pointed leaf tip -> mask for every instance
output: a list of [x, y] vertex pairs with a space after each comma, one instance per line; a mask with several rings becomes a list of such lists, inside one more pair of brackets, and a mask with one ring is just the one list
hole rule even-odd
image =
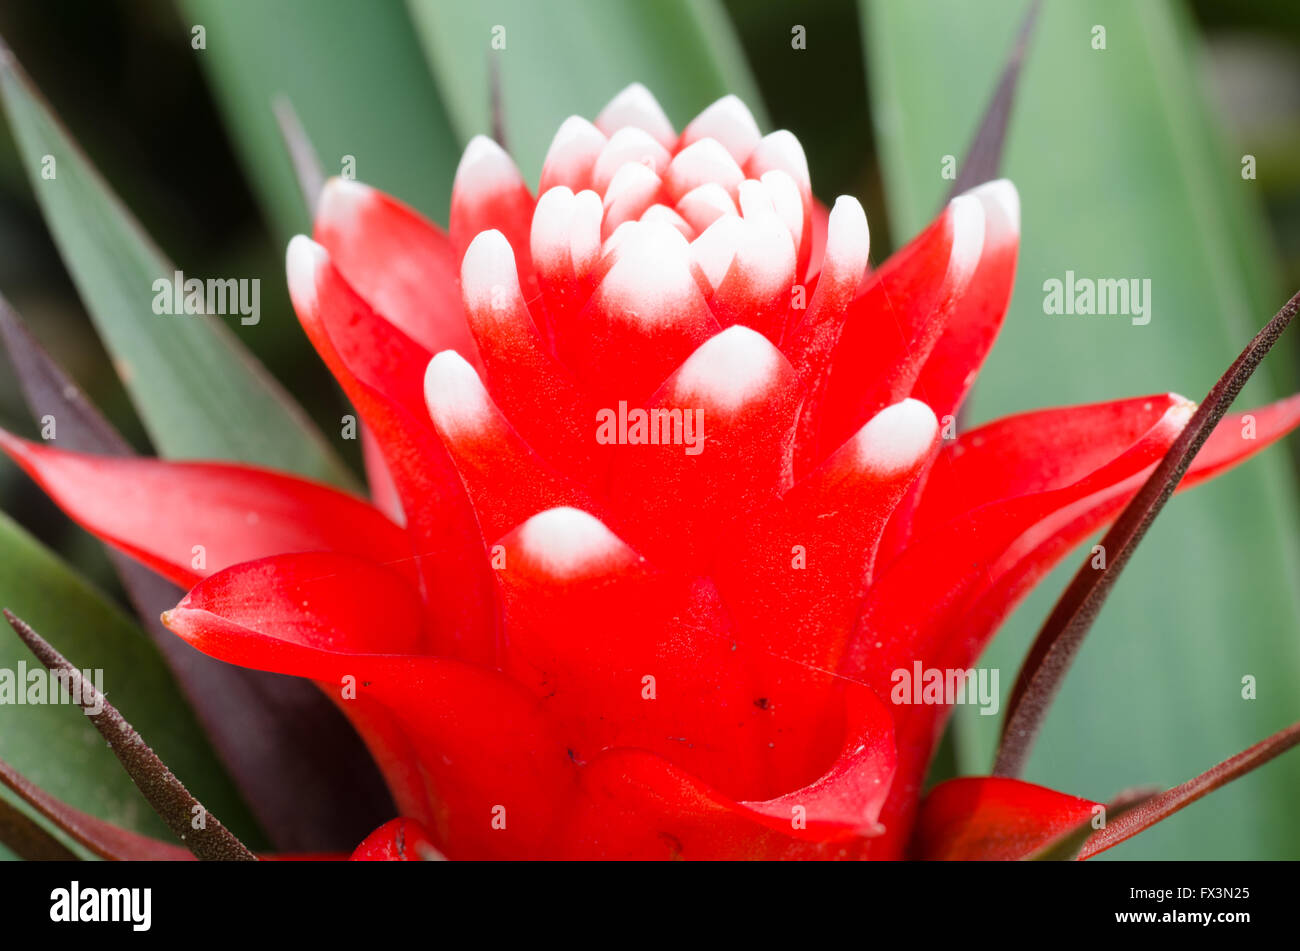
[[89, 681], [30, 626], [6, 608], [2, 613], [20, 638], [47, 669], [63, 674], [65, 687], [108, 743], [125, 769], [152, 807], [198, 859], [219, 861], [257, 861], [256, 856], [197, 801], [144, 741], [140, 735]]
[[993, 96], [986, 109], [948, 196], [949, 200], [975, 187], [998, 177], [1011, 113], [1027, 48], [1041, 7], [1041, 0], [1031, 0], [1024, 17], [1018, 35]]
[[1300, 721], [1278, 732], [1183, 784], [1130, 805], [1123, 814], [1108, 820], [1107, 825], [1087, 838], [1078, 854], [1080, 860], [1087, 859], [1123, 842], [1230, 782], [1260, 767], [1300, 743]]

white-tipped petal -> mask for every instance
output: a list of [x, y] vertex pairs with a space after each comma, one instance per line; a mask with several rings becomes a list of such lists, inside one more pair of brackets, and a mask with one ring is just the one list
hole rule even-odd
[[601, 228], [603, 216], [602, 200], [596, 192], [589, 189], [578, 193], [574, 199], [572, 216], [570, 222], [570, 250], [575, 276], [585, 275], [598, 260], [602, 252], [602, 239]]
[[982, 253], [985, 234], [985, 216], [983, 204], [979, 198], [968, 193], [957, 197], [950, 204], [952, 214], [953, 240], [947, 278], [956, 288], [961, 289], [967, 284], [977, 268]]
[[899, 472], [915, 465], [930, 451], [938, 431], [938, 422], [931, 408], [919, 400], [909, 398], [881, 410], [858, 431], [854, 438], [856, 457], [861, 465], [883, 473]]
[[679, 402], [695, 399], [705, 400], [721, 409], [731, 411], [766, 394], [781, 370], [783, 358], [779, 351], [760, 333], [742, 325], [737, 324], [712, 337], [698, 348], [682, 365], [677, 372], [674, 384], [674, 399]]
[[532, 219], [530, 235], [530, 254], [535, 267], [541, 274], [558, 274], [567, 272], [570, 266], [571, 223], [574, 215], [575, 196], [567, 186], [558, 186], [543, 193], [536, 205]]
[[424, 386], [426, 404], [435, 425], [444, 436], [454, 438], [462, 434], [479, 431], [492, 422], [496, 410], [474, 368], [453, 350], [444, 350], [433, 357], [426, 371]]
[[713, 138], [722, 144], [731, 154], [738, 164], [743, 166], [758, 145], [762, 137], [756, 121], [747, 106], [736, 95], [727, 95], [716, 101], [700, 113], [684, 130], [682, 140], [684, 146], [706, 138]]
[[750, 177], [759, 178], [768, 171], [779, 170], [789, 174], [805, 199], [811, 198], [811, 181], [805, 153], [797, 137], [787, 130], [778, 130], [763, 137], [750, 157], [746, 169]]
[[562, 184], [576, 190], [588, 184], [595, 161], [607, 143], [607, 137], [590, 122], [580, 116], [571, 116], [563, 122], [553, 139], [544, 161], [540, 180], [539, 191], [544, 192]]
[[290, 240], [286, 253], [286, 270], [288, 286], [295, 308], [301, 312], [314, 309], [317, 297], [317, 283], [319, 271], [329, 263], [329, 255], [326, 249], [305, 235], [297, 235]]
[[865, 213], [860, 203], [851, 196], [840, 196], [831, 210], [828, 221], [826, 249], [823, 264], [823, 280], [828, 278], [838, 283], [857, 285], [869, 261], [870, 243], [869, 227]]
[[604, 197], [604, 220], [602, 226], [602, 235], [607, 236], [622, 222], [639, 219], [646, 210], [653, 205], [661, 187], [661, 180], [651, 169], [638, 163], [630, 163], [622, 166], [611, 181]]
[[322, 190], [316, 213], [317, 226], [328, 227], [344, 233], [353, 231], [366, 210], [377, 198], [378, 194], [375, 189], [358, 181], [335, 176], [329, 179]]
[[490, 194], [515, 187], [523, 180], [512, 159], [498, 144], [486, 136], [477, 135], [468, 143], [458, 166], [453, 185], [453, 192], [467, 195]]
[[740, 203], [746, 228], [746, 241], [738, 250], [738, 257], [752, 286], [749, 292], [757, 295], [759, 299], [776, 292], [786, 292], [793, 280], [797, 249], [787, 226], [777, 214], [770, 196], [760, 182], [746, 180], [739, 188]]
[[780, 170], [772, 170], [762, 174], [761, 181], [775, 210], [789, 231], [796, 249], [799, 245], [802, 237], [804, 217], [802, 199], [799, 189], [793, 178], [787, 172]]
[[461, 283], [463, 300], [467, 309], [475, 313], [492, 313], [522, 304], [522, 295], [519, 284], [516, 261], [512, 247], [500, 231], [490, 230], [478, 234], [467, 249], [461, 268]]
[[654, 325], [677, 319], [701, 293], [690, 271], [689, 245], [678, 230], [667, 224], [632, 221], [622, 225], [611, 239], [615, 259], [595, 294], [605, 312], [627, 322]]
[[727, 215], [718, 218], [690, 243], [691, 259], [700, 269], [715, 291], [725, 277], [740, 247], [747, 239], [746, 225], [739, 216]]
[[594, 163], [591, 174], [591, 187], [603, 195], [607, 190], [615, 175], [627, 164], [640, 164], [662, 177], [672, 159], [667, 150], [642, 129], [629, 127], [620, 130], [611, 137]]
[[642, 83], [632, 83], [615, 96], [602, 110], [595, 121], [596, 127], [606, 135], [611, 136], [619, 130], [628, 127], [635, 127], [648, 133], [666, 149], [672, 148], [676, 140], [676, 132], [656, 99]]
[[1020, 230], [1020, 202], [1018, 192], [1013, 183], [1007, 179], [1000, 179], [978, 186], [968, 193], [980, 199], [984, 206], [987, 222], [991, 228], [999, 229], [988, 236], [996, 242], [1012, 237], [1018, 238]]
[[739, 216], [739, 211], [735, 202], [727, 190], [715, 182], [709, 182], [690, 191], [678, 201], [676, 207], [680, 215], [699, 233], [711, 226], [718, 218], [724, 215]]
[[689, 241], [695, 236], [695, 229], [676, 212], [666, 206], [659, 204], [653, 204], [644, 212], [639, 220], [644, 223], [657, 223], [670, 225], [680, 232]]
[[745, 176], [733, 157], [718, 141], [706, 137], [686, 147], [673, 158], [663, 176], [669, 193], [675, 201], [694, 189], [709, 182], [717, 183], [730, 192], [734, 192]]

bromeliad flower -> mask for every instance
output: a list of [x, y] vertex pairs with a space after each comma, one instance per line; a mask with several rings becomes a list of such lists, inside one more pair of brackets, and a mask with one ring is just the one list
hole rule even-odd
[[[922, 800], [922, 780], [954, 698], [898, 696], [899, 672], [969, 670], [1015, 603], [1065, 555], [1193, 456], [1181, 487], [1212, 478], [1300, 423], [1300, 397], [1260, 408], [1209, 429], [1225, 407], [1166, 394], [1029, 412], [960, 432], [955, 418], [1007, 311], [1021, 223], [1015, 186], [995, 180], [956, 196], [916, 238], [873, 271], [865, 212], [848, 196], [827, 210], [814, 198], [802, 148], [788, 131], [764, 135], [738, 98], [722, 98], [677, 133], [646, 88], [631, 86], [591, 122], [571, 117], [554, 136], [535, 199], [508, 155], [486, 137], [470, 142], [456, 176], [447, 233], [388, 195], [353, 181], [331, 180], [321, 195], [313, 238], [295, 237], [286, 255], [290, 295], [306, 333], [363, 418], [370, 501], [287, 474], [243, 465], [91, 456], [0, 435], [0, 445], [80, 525], [189, 592], [163, 620], [181, 638], [222, 662], [314, 680], [351, 720], [382, 771], [401, 814], [358, 848], [358, 858], [780, 858], [1021, 857], [1079, 845], [1102, 805], [1003, 777], [949, 781]], [[1147, 802], [1083, 847], [1090, 855], [1293, 742], [1289, 734], [1188, 790]]]

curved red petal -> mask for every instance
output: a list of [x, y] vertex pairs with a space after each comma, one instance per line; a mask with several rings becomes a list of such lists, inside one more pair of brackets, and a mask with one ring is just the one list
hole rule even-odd
[[423, 377], [430, 357], [422, 347], [372, 311], [330, 263], [328, 252], [301, 235], [290, 243], [287, 260], [290, 293], [297, 314], [312, 343], [373, 432], [392, 475], [412, 537], [420, 540], [415, 562], [442, 652], [477, 661], [492, 658], [495, 641], [495, 595], [487, 562], [484, 538], [456, 470], [428, 416], [423, 397]]
[[408, 568], [411, 548], [405, 532], [368, 503], [334, 489], [285, 474], [236, 464], [161, 461], [156, 459], [97, 456], [59, 450], [22, 440], [0, 430], [0, 446], [76, 521], [89, 531], [184, 587], [230, 565], [282, 552], [323, 550], [347, 553]]
[[348, 592], [338, 573], [322, 574], [307, 555], [237, 566], [200, 584], [164, 619], [170, 628], [202, 651], [226, 661], [315, 680], [355, 723], [388, 780], [402, 812], [422, 822], [440, 849], [452, 858], [541, 856], [556, 813], [572, 793], [574, 766], [536, 699], [498, 673], [446, 658], [390, 652], [411, 647], [410, 626], [418, 621], [418, 609], [377, 566], [342, 565], [364, 588]]
[[459, 274], [457, 256], [445, 232], [397, 199], [356, 181], [334, 178], [327, 183], [321, 195], [314, 228], [314, 239], [329, 251], [331, 259], [350, 285], [378, 312], [430, 352], [452, 348], [478, 367], [478, 353], [455, 290]]
[[1090, 820], [1103, 805], [1015, 779], [995, 777], [967, 777], [942, 782], [929, 792], [921, 805], [914, 844], [916, 857], [925, 860], [1016, 860], [1028, 858]]
[[381, 826], [365, 838], [349, 857], [349, 861], [422, 861], [437, 860], [442, 858], [428, 833], [420, 823], [411, 818], [396, 818]]

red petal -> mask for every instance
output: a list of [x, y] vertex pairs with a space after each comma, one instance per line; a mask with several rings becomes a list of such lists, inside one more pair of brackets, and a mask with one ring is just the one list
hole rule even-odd
[[602, 110], [595, 120], [595, 126], [606, 135], [611, 136], [621, 129], [630, 127], [646, 131], [665, 149], [672, 148], [676, 141], [677, 135], [661, 106], [647, 88], [640, 83], [632, 83], [617, 94]]
[[[1097, 460], [1082, 440], [1077, 459], [1042, 470], [1031, 465], [1003, 470], [1009, 484], [1029, 493], [992, 502], [921, 534], [873, 586], [843, 669], [887, 693], [890, 671], [920, 662], [927, 668], [965, 668], [973, 664], [999, 624], [1028, 589], [1076, 545], [1116, 515], [1172, 443], [1189, 417], [1192, 406], [1176, 397], [1157, 397], [1087, 408], [1075, 420], [1110, 418], [1116, 433], [1132, 432], [1164, 408], [1159, 420], [1123, 453], [1074, 483], [1063, 485]], [[900, 771], [884, 819], [892, 833], [907, 828], [908, 797], [915, 794], [948, 708], [932, 705], [920, 707], [897, 719]], [[1223, 421], [1229, 428], [1212, 436], [1213, 454], [1194, 464], [1179, 488], [1184, 489], [1242, 459], [1300, 421], [1300, 402], [1294, 398], [1256, 411], [1256, 440], [1241, 439], [1242, 416]], [[1009, 429], [1004, 438], [990, 439], [982, 448], [1012, 447], [1014, 440]], [[960, 488], [988, 492], [972, 471]], [[937, 588], [935, 578], [949, 579]], [[1022, 431], [1030, 439], [1033, 426]], [[1058, 454], [1063, 442], [1053, 443]]]
[[727, 860], [859, 858], [864, 840], [881, 833], [876, 818], [889, 788], [894, 760], [886, 710], [872, 697], [862, 691], [863, 710], [858, 711], [844, 751], [824, 776], [797, 791], [763, 802], [736, 802], [653, 753], [637, 749], [610, 749], [582, 770], [580, 793], [566, 814], [572, 818], [557, 838], [561, 857], [576, 858]]
[[390, 196], [355, 181], [332, 178], [322, 192], [313, 238], [330, 252], [332, 261], [349, 283], [377, 311], [430, 352], [453, 348], [476, 366], [481, 365], [455, 288], [458, 276], [457, 257], [446, 234], [433, 223]]
[[443, 351], [430, 362], [426, 377], [426, 396], [431, 417], [465, 485], [485, 537], [495, 538], [539, 511], [559, 505], [594, 506], [586, 490], [553, 470], [526, 444], [492, 401], [472, 367], [452, 351]]
[[821, 404], [819, 447], [837, 446], [882, 407], [910, 395], [927, 357], [932, 351], [967, 288], [979, 262], [985, 227], [983, 207], [979, 199], [966, 195], [953, 200], [935, 222], [873, 274], [862, 293], [853, 301], [831, 358], [825, 396]]
[[661, 565], [692, 566], [706, 574], [715, 549], [722, 545], [724, 558], [735, 557], [731, 549], [747, 516], [775, 506], [791, 482], [793, 424], [798, 398], [793, 371], [783, 356], [758, 332], [736, 325], [705, 342], [669, 379], [646, 406], [630, 412], [678, 413], [675, 430], [670, 420], [665, 431], [650, 416], [647, 437], [654, 436], [655, 444], [610, 446], [614, 461], [610, 480], [611, 508], [619, 515], [621, 529], [636, 548]]
[[967, 432], [944, 447], [931, 472], [913, 522], [913, 535], [919, 537], [964, 513], [994, 501], [1069, 486], [1123, 454], [1173, 410], [1177, 411], [1168, 424], [1175, 435], [1188, 418], [1195, 405], [1177, 394], [1161, 394], [1095, 404], [1039, 410], [1005, 417]]
[[540, 196], [557, 187], [566, 187], [574, 192], [590, 187], [593, 166], [607, 142], [606, 136], [587, 120], [577, 116], [571, 116], [562, 123], [553, 139], [543, 163], [538, 192]]
[[[449, 659], [389, 652], [410, 648], [415, 608], [375, 566], [351, 565], [327, 575], [300, 556], [237, 566], [200, 584], [164, 619], [169, 627], [201, 650], [226, 661], [314, 679], [353, 721], [382, 768], [403, 814], [421, 821], [441, 850], [451, 857], [521, 857], [541, 854], [557, 809], [572, 796], [573, 766], [534, 699], [497, 673]], [[494, 827], [497, 807], [505, 810], [506, 828]]]
[[805, 154], [797, 138], [787, 130], [779, 130], [763, 137], [745, 164], [747, 178], [760, 179], [768, 172], [779, 171], [789, 175], [799, 190], [803, 211], [796, 271], [806, 282], [816, 275], [816, 270], [810, 271], [810, 264], [814, 258], [819, 271], [824, 250], [828, 212], [812, 195], [810, 177]]
[[436, 849], [431, 838], [422, 825], [413, 819], [397, 818], [376, 829], [359, 844], [350, 857], [349, 861], [425, 861], [443, 858]]
[[609, 241], [601, 267], [602, 276], [569, 336], [559, 338], [560, 353], [565, 353], [576, 376], [599, 406], [614, 407], [620, 399], [638, 401], [648, 397], [695, 348], [720, 330], [692, 273], [687, 242], [678, 230], [667, 224], [629, 222]]
[[381, 448], [368, 428], [361, 424], [360, 430], [363, 460], [372, 502], [378, 509], [398, 524], [405, 524], [405, 519], [396, 485], [386, 462]]
[[913, 392], [929, 404], [940, 419], [956, 412], [978, 372], [999, 331], [1010, 301], [1017, 263], [1020, 221], [1019, 200], [1015, 187], [1007, 180], [999, 180], [978, 187], [967, 193], [981, 201], [984, 209], [985, 233], [979, 262], [967, 288], [953, 309], [945, 327], [922, 367]]
[[719, 99], [703, 110], [685, 127], [678, 144], [679, 150], [701, 139], [712, 138], [721, 143], [739, 164], [744, 165], [758, 146], [762, 137], [754, 117], [741, 99], [734, 95], [728, 95]]
[[940, 784], [928, 793], [921, 807], [914, 845], [917, 858], [928, 860], [1019, 860], [1034, 854], [1091, 819], [1100, 804], [1014, 779], [990, 777], [956, 778]]
[[[495, 142], [483, 136], [476, 136], [467, 146], [457, 170], [453, 185], [450, 214], [450, 238], [458, 256], [463, 256], [470, 243], [479, 233], [489, 230], [499, 230], [516, 250], [529, 248], [529, 236], [534, 200], [513, 161]], [[536, 291], [536, 281], [530, 261], [525, 257], [520, 263], [521, 281], [530, 299]]]
[[780, 342], [790, 308], [792, 286], [795, 282], [797, 249], [791, 230], [776, 209], [772, 193], [762, 182], [745, 181], [737, 189], [743, 218], [729, 215], [718, 218], [692, 246], [693, 251], [710, 240], [711, 233], [722, 232], [721, 240], [731, 260], [721, 279], [713, 282], [715, 289], [708, 301], [720, 325], [725, 327], [740, 323], [759, 331], [775, 342]]
[[282, 552], [328, 550], [406, 566], [412, 550], [405, 532], [370, 505], [345, 493], [292, 476], [234, 464], [159, 461], [154, 459], [96, 456], [62, 451], [22, 440], [0, 430], [0, 445], [79, 525], [175, 582], [187, 586], [229, 565]]
[[340, 276], [323, 248], [300, 236], [290, 243], [287, 260], [290, 293], [296, 311], [309, 338], [374, 433], [393, 476], [412, 537], [419, 539], [420, 549], [415, 559], [442, 652], [470, 659], [490, 659], [495, 641], [494, 593], [482, 535], [460, 479], [427, 414], [423, 399], [423, 376], [429, 357], [425, 350], [391, 324], [376, 315]]
[[719, 585], [743, 632], [758, 638], [768, 648], [808, 664], [833, 669], [841, 646], [849, 635], [868, 581], [876, 543], [897, 503], [938, 445], [938, 427], [933, 415], [920, 401], [908, 400], [882, 411], [810, 476], [786, 494], [781, 504], [757, 512], [730, 559], [718, 558], [716, 568]]
[[844, 742], [843, 693], [870, 693], [848, 682], [837, 692], [831, 675], [736, 641], [712, 586], [656, 571], [591, 515], [568, 508], [540, 513], [501, 541], [505, 557], [500, 573], [507, 632], [506, 671], [529, 688], [555, 716], [576, 761], [590, 761], [604, 748], [631, 745], [658, 754], [734, 797], [760, 799], [798, 788], [821, 776]]
[[[527, 443], [552, 465], [569, 475], [593, 482], [592, 471], [594, 408], [590, 408], [572, 375], [550, 353], [529, 312], [519, 286], [513, 250], [498, 231], [480, 233], [466, 253], [462, 269], [464, 303], [487, 368], [484, 377], [493, 400]], [[538, 219], [544, 215], [539, 206]]]

